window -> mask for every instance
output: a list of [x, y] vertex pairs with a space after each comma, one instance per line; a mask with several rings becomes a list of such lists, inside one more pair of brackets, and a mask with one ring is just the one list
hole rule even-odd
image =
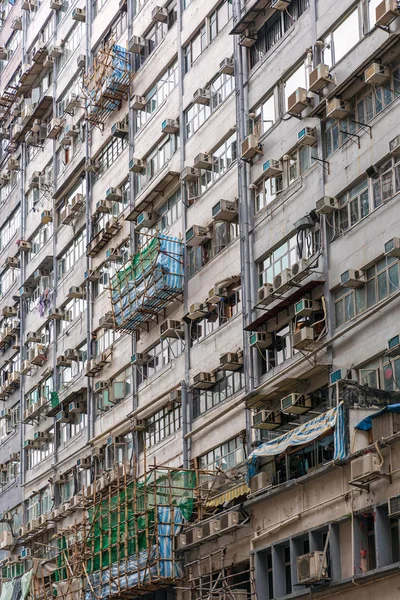
[[187, 73], [190, 68], [195, 61], [205, 49], [207, 45], [207, 34], [206, 25], [203, 25], [200, 29], [186, 46], [184, 49], [184, 63], [185, 73]]
[[84, 413], [79, 413], [73, 415], [68, 423], [60, 423], [60, 443], [66, 443], [70, 439], [82, 431], [87, 427], [87, 415]]
[[275, 99], [273, 94], [262, 103], [255, 111], [256, 115], [256, 119], [253, 121], [253, 131], [250, 133], [254, 133], [260, 137], [268, 131], [272, 126], [275, 122]]
[[36, 448], [27, 450], [27, 468], [31, 469], [53, 454], [54, 448], [54, 441], [53, 443], [54, 435], [54, 430], [55, 429], [51, 428], [47, 431], [49, 439]]
[[97, 337], [95, 344], [95, 348], [94, 357], [101, 353], [107, 350], [120, 336], [121, 332], [112, 329], [108, 329], [104, 331], [103, 335]]
[[0, 252], [2, 252], [10, 242], [19, 230], [20, 224], [20, 214], [21, 216], [20, 205], [9, 217], [0, 229]]
[[168, 23], [156, 22], [151, 28], [151, 29], [144, 33], [143, 36], [146, 41], [144, 48], [143, 47], [139, 53], [133, 53], [133, 61], [132, 70], [136, 73], [147, 60], [151, 54], [158, 46], [162, 41], [167, 33], [168, 29]]
[[136, 134], [143, 126], [147, 122], [151, 115], [158, 111], [160, 107], [178, 83], [178, 62], [176, 59], [173, 64], [164, 72], [160, 78], [146, 95], [146, 107], [142, 110], [136, 110]]
[[215, 331], [240, 312], [241, 308], [241, 297], [240, 290], [230, 291], [228, 289], [227, 298], [223, 300], [213, 307], [210, 306], [210, 310], [208, 314], [201, 318], [191, 322], [190, 327], [190, 335], [191, 345], [193, 346]]
[[188, 140], [199, 128], [227, 98], [230, 95], [234, 88], [234, 78], [230, 75], [222, 74], [213, 80], [210, 86], [211, 99], [209, 104], [194, 104], [185, 111], [186, 136]]
[[254, 67], [271, 49], [293, 25], [296, 20], [309, 8], [309, 0], [292, 0], [290, 4], [289, 15], [288, 12], [277, 12], [270, 18], [266, 22], [257, 32], [257, 41], [250, 49], [250, 68]]
[[358, 7], [336, 28], [336, 29], [325, 38], [324, 42], [323, 59], [323, 63], [331, 67], [341, 60], [359, 41], [361, 36], [359, 21]]
[[380, 302], [385, 298], [399, 290], [399, 260], [395, 257], [386, 257], [365, 271], [366, 283], [361, 287], [354, 289], [344, 287], [335, 292], [334, 297], [335, 303], [336, 325], [338, 327], [354, 318], [357, 315]]
[[60, 499], [61, 503], [65, 502], [74, 495], [75, 491], [75, 480], [74, 471], [70, 471], [63, 475], [63, 479], [59, 483], [58, 487]]
[[107, 389], [103, 390], [97, 394], [97, 408], [100, 414], [113, 406], [126, 399], [130, 395], [132, 388], [132, 367], [129, 366], [113, 378], [108, 384]]
[[368, 179], [365, 178], [338, 199], [340, 208], [334, 215], [335, 235], [339, 234], [345, 231], [357, 223], [363, 218], [369, 214], [370, 210], [370, 196]]
[[73, 267], [79, 260], [83, 256], [85, 256], [86, 252], [86, 229], [84, 229], [74, 240], [66, 250], [62, 254], [58, 259], [58, 279], [60, 279], [66, 275]]
[[28, 262], [40, 251], [51, 237], [53, 229], [52, 227], [52, 223], [48, 223], [44, 225], [41, 225], [36, 233], [30, 238], [31, 248], [28, 253]]
[[20, 273], [20, 269], [14, 268], [8, 268], [1, 273], [0, 278], [0, 296], [3, 297], [7, 292], [19, 279]]
[[368, 22], [370, 31], [375, 25], [376, 21], [376, 10], [377, 6], [381, 3], [381, 0], [367, 0], [368, 8]]
[[0, 188], [0, 206], [3, 206], [9, 196], [14, 189], [19, 184], [20, 178], [20, 172], [19, 171], [15, 172], [11, 172], [9, 182], [8, 182]]
[[257, 189], [255, 195], [255, 212], [258, 212], [270, 204], [283, 189], [283, 179], [282, 174], [278, 176], [272, 177], [264, 179], [257, 185]]
[[82, 95], [81, 90], [80, 82], [78, 78], [74, 78], [68, 85], [68, 86], [60, 97], [57, 101], [56, 106], [56, 113], [58, 118], [62, 118], [65, 114], [65, 110], [66, 100], [69, 95], [73, 93], [78, 95]]
[[288, 181], [289, 185], [297, 179], [305, 174], [315, 163], [315, 152], [316, 152], [314, 148], [306, 145], [301, 145], [295, 152], [291, 154], [288, 163]]
[[136, 192], [139, 193], [163, 168], [170, 160], [173, 154], [175, 153], [179, 146], [179, 136], [170, 134], [164, 137], [157, 147], [152, 150], [145, 158], [146, 168], [145, 173], [142, 174], [134, 173], [134, 179], [136, 187]]
[[383, 356], [367, 363], [363, 365], [358, 369], [359, 381], [362, 385], [366, 385], [372, 388], [381, 389], [388, 391], [394, 391], [398, 392], [400, 389], [400, 359], [397, 358], [391, 359], [385, 356]]
[[80, 45], [82, 40], [84, 37], [85, 25], [79, 21], [73, 28], [67, 36], [64, 42], [63, 49], [63, 53], [59, 60], [59, 73], [61, 72], [69, 60]]
[[309, 232], [304, 239], [300, 239], [297, 235], [292, 236], [277, 248], [264, 259], [258, 263], [259, 283], [259, 288], [265, 283], [272, 283], [275, 276], [279, 274], [285, 269], [290, 267], [301, 258], [309, 258], [316, 252], [319, 246], [319, 234], [317, 230], [316, 232]]
[[242, 370], [232, 372], [220, 373], [220, 379], [210, 390], [201, 390], [193, 389], [192, 393], [193, 401], [193, 417], [195, 418], [206, 412], [237, 393], [244, 388], [244, 375]]
[[307, 78], [307, 74], [304, 61], [302, 62], [290, 76], [285, 80], [284, 85], [284, 95], [285, 103], [284, 108], [287, 109], [288, 105], [288, 100], [289, 96], [295, 92], [299, 88], [308, 89]]
[[198, 457], [198, 461], [199, 469], [212, 471], [217, 470], [227, 470], [243, 463], [245, 459], [245, 449], [244, 440], [240, 435], [227, 441], [204, 454]]
[[97, 172], [97, 176], [99, 177], [105, 173], [118, 158], [123, 151], [128, 145], [128, 141], [127, 138], [112, 138], [100, 152], [95, 158], [99, 163], [99, 168]]
[[139, 385], [163, 369], [168, 364], [179, 356], [184, 351], [184, 342], [178, 338], [179, 339], [166, 340], [162, 340], [152, 348], [145, 353], [149, 355], [149, 361], [144, 365], [137, 367], [137, 381]]
[[181, 429], [182, 424], [181, 405], [177, 404], [172, 406], [172, 410], [170, 407], [165, 407], [158, 411], [148, 419], [146, 423], [145, 440], [146, 447], [150, 447], [153, 446], [174, 433]]
[[195, 275], [206, 264], [213, 258], [220, 253], [232, 243], [238, 237], [239, 233], [238, 223], [220, 222], [214, 222], [210, 228], [210, 239], [202, 245], [187, 248], [187, 266], [189, 278]]

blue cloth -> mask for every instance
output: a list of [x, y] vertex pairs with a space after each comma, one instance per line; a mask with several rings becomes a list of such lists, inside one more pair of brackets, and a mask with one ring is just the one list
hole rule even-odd
[[372, 427], [372, 419], [377, 417], [387, 412], [394, 413], [400, 413], [400, 404], [391, 404], [365, 418], [356, 425], [355, 429], [366, 431], [370, 430]]
[[271, 441], [264, 443], [254, 450], [247, 458], [248, 468], [248, 481], [257, 473], [257, 458], [279, 455], [285, 451], [290, 447], [304, 445], [313, 441], [325, 433], [334, 428], [335, 459], [343, 459], [346, 453], [345, 445], [344, 407], [342, 401], [338, 406], [307, 422], [293, 430]]

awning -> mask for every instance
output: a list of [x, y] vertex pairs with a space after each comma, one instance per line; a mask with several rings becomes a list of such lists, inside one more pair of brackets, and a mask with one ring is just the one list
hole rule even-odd
[[206, 501], [206, 507], [216, 507], [229, 502], [234, 499], [244, 495], [248, 494], [250, 490], [246, 482], [236, 486]]
[[307, 422], [293, 430], [269, 442], [264, 443], [253, 451], [247, 459], [248, 464], [248, 474], [249, 478], [256, 474], [256, 466], [258, 458], [279, 455], [292, 446], [301, 446], [310, 443], [334, 428], [334, 442], [335, 448], [334, 459], [341, 459], [345, 457], [345, 447], [344, 416], [343, 403], [340, 403], [338, 406]]
[[376, 412], [370, 415], [358, 423], [355, 427], [355, 429], [366, 431], [370, 430], [372, 427], [372, 419], [373, 419], [387, 412], [392, 413], [400, 413], [400, 404], [391, 404]]

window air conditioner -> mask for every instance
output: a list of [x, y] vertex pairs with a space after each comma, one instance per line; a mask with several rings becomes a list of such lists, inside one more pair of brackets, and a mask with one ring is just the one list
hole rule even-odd
[[218, 286], [214, 286], [208, 293], [207, 303], [215, 305], [227, 298], [227, 294], [226, 289], [222, 288]]
[[208, 389], [212, 387], [215, 383], [215, 378], [211, 373], [205, 372], [200, 372], [193, 377], [193, 388], [198, 389]]
[[385, 256], [389, 256], [400, 257], [400, 238], [393, 238], [386, 242], [384, 246]]
[[134, 158], [130, 160], [129, 165], [129, 170], [132, 172], [139, 173], [139, 174], [144, 172], [145, 168], [145, 164], [143, 160], [135, 158]]
[[43, 62], [43, 69], [44, 71], [50, 69], [52, 69], [54, 64], [54, 58], [50, 56], [46, 56], [46, 57]]
[[145, 421], [141, 419], [133, 418], [132, 421], [132, 430], [135, 431], [144, 431], [145, 429]]
[[249, 48], [251, 48], [257, 41], [257, 32], [255, 32], [249, 29], [246, 29], [244, 33], [240, 36], [239, 41], [239, 45]]
[[299, 116], [304, 109], [311, 103], [311, 99], [307, 97], [307, 90], [303, 88], [297, 88], [296, 91], [291, 94], [288, 98], [288, 113], [295, 116]]
[[234, 74], [234, 62], [233, 58], [224, 58], [220, 64], [220, 72], [221, 74], [232, 75]]
[[385, 355], [391, 358], [397, 357], [400, 353], [400, 336], [399, 334], [389, 339], [387, 343], [387, 349], [385, 353]]
[[374, 62], [367, 68], [364, 72], [365, 83], [369, 83], [375, 85], [381, 85], [387, 82], [390, 78], [391, 73], [389, 67], [382, 65], [378, 63]]
[[186, 245], [191, 247], [200, 245], [206, 241], [210, 239], [207, 228], [198, 225], [194, 225], [186, 231]]
[[183, 170], [180, 175], [180, 181], [183, 182], [192, 182], [197, 180], [200, 175], [199, 170], [193, 167], [188, 166], [183, 169]]
[[375, 453], [369, 453], [354, 459], [351, 463], [351, 483], [359, 483], [364, 484], [377, 479], [385, 475], [384, 465], [381, 464], [381, 459], [379, 455]]
[[0, 48], [0, 60], [7, 60], [8, 56], [8, 52], [6, 48], [3, 46], [1, 47]]
[[297, 136], [297, 140], [299, 144], [309, 146], [311, 147], [315, 145], [317, 141], [316, 133], [316, 129], [314, 128], [308, 127], [304, 127], [298, 132]]
[[86, 63], [86, 59], [84, 54], [80, 54], [77, 58], [77, 59], [76, 63], [78, 68], [85, 68]]
[[310, 397], [311, 396], [293, 393], [281, 399], [281, 408], [283, 412], [291, 414], [303, 414], [308, 412], [312, 407], [312, 402]]
[[250, 346], [259, 349], [264, 349], [269, 347], [272, 343], [273, 339], [271, 333], [259, 332], [255, 332], [250, 335]]
[[399, 495], [392, 497], [388, 498], [388, 514], [389, 518], [400, 518], [400, 495]]
[[87, 469], [91, 467], [91, 457], [84, 457], [77, 459], [76, 467], [82, 469]]
[[67, 367], [71, 365], [71, 363], [70, 359], [68, 359], [63, 355], [61, 355], [57, 357], [56, 364], [59, 367]]
[[61, 9], [63, 5], [63, 1], [61, 0], [51, 0], [50, 4], [50, 8], [54, 10], [59, 10]]
[[269, 472], [262, 471], [250, 479], [250, 489], [252, 494], [259, 492], [261, 490], [272, 487], [273, 483], [273, 474]]
[[338, 98], [334, 98], [327, 101], [327, 105], [326, 114], [327, 118], [334, 118], [339, 120], [343, 119], [349, 115], [350, 111], [350, 107], [349, 103], [342, 100]]
[[220, 357], [220, 370], [227, 371], [235, 371], [239, 369], [243, 366], [243, 357], [239, 358], [238, 354], [234, 353], [226, 353]]
[[62, 128], [62, 124], [61, 119], [55, 118], [54, 118], [48, 123], [47, 130], [47, 137], [50, 139], [55, 139], [59, 134]]
[[272, 296], [274, 292], [273, 287], [273, 285], [269, 283], [265, 283], [262, 287], [258, 289], [258, 304], [261, 305], [266, 305], [273, 301], [274, 297]]
[[122, 121], [117, 121], [119, 122], [114, 123], [111, 128], [111, 136], [113, 137], [122, 139], [127, 137], [129, 133], [129, 129], [128, 124]]
[[294, 312], [295, 316], [304, 317], [308, 317], [312, 315], [315, 311], [320, 310], [320, 303], [316, 301], [306, 298], [304, 298], [295, 303], [294, 308]]
[[160, 339], [179, 338], [183, 337], [183, 329], [181, 321], [171, 320], [169, 319], [165, 321], [160, 325]]
[[85, 408], [85, 404], [83, 402], [79, 402], [73, 401], [75, 402], [70, 402], [68, 406], [68, 412], [71, 414], [79, 414], [84, 413], [86, 412]]
[[340, 278], [341, 280], [341, 286], [349, 288], [357, 288], [363, 286], [365, 282], [365, 273], [361, 270], [348, 269], [348, 270], [341, 274]]
[[282, 422], [281, 414], [266, 410], [260, 410], [259, 412], [254, 414], [252, 421], [253, 428], [257, 429], [268, 430], [272, 430], [276, 429], [281, 426]]
[[149, 360], [150, 358], [148, 353], [136, 353], [131, 356], [131, 364], [133, 365], [140, 366], [146, 364]]
[[122, 200], [122, 192], [120, 188], [116, 187], [111, 187], [106, 190], [106, 195], [105, 193], [106, 200], [111, 201], [116, 201], [121, 202]]
[[146, 106], [147, 103], [145, 97], [137, 95], [134, 95], [132, 99], [131, 106], [134, 110], [144, 110]]
[[193, 97], [193, 103], [198, 104], [206, 105], [209, 104], [211, 96], [210, 91], [210, 90], [202, 88], [199, 88], [194, 92]]
[[262, 147], [259, 142], [259, 138], [256, 134], [251, 134], [246, 137], [242, 143], [241, 150], [241, 158], [244, 160], [249, 160], [258, 154], [263, 154]]
[[234, 510], [223, 514], [219, 517], [220, 523], [220, 533], [226, 533], [230, 530], [237, 527], [240, 522], [240, 515], [239, 511]]
[[199, 318], [200, 318], [206, 315], [208, 311], [207, 307], [201, 303], [196, 302], [191, 305], [190, 305], [189, 309], [188, 318], [193, 320]]
[[384, 0], [375, 8], [376, 21], [375, 25], [377, 26], [384, 27], [390, 24], [400, 13], [398, 2], [395, 0]]
[[161, 127], [161, 131], [162, 133], [171, 134], [178, 133], [179, 131], [179, 124], [177, 120], [169, 119], [165, 119], [162, 123]]
[[85, 171], [88, 172], [95, 173], [98, 171], [99, 167], [99, 163], [97, 160], [93, 159], [87, 159], [85, 165]]
[[292, 342], [293, 348], [300, 350], [304, 350], [309, 348], [313, 345], [314, 341], [314, 331], [312, 327], [303, 327], [298, 331], [293, 334], [292, 338]]
[[204, 153], [199, 153], [194, 159], [194, 167], [200, 169], [210, 170], [212, 167], [212, 155]]
[[86, 18], [86, 9], [84, 8], [77, 8], [72, 11], [72, 19], [76, 21], [85, 22]]
[[136, 229], [138, 230], [142, 228], [143, 227], [149, 228], [153, 226], [156, 222], [157, 220], [157, 214], [146, 211], [142, 211], [138, 216], [136, 222]]
[[53, 46], [49, 49], [49, 56], [53, 57], [54, 58], [58, 58], [62, 56], [63, 52], [61, 46], [55, 46], [57, 45]]
[[330, 197], [328, 196], [324, 196], [316, 202], [316, 212], [319, 214], [331, 214], [335, 211], [339, 209], [339, 204], [337, 198]]
[[329, 74], [329, 66], [321, 63], [309, 74], [309, 90], [315, 93], [320, 92], [327, 84], [331, 83], [332, 80]]
[[396, 156], [400, 154], [400, 135], [397, 135], [396, 137], [389, 142], [389, 149], [391, 154]]
[[267, 177], [271, 177], [277, 175], [282, 174], [283, 170], [280, 165], [279, 161], [272, 159], [270, 159], [263, 163], [263, 174]]
[[14, 158], [10, 158], [7, 162], [7, 169], [10, 171], [14, 171], [19, 170], [19, 160]]
[[297, 575], [299, 584], [306, 585], [311, 585], [316, 582], [329, 579], [326, 558], [324, 556], [324, 552], [319, 551], [315, 551], [310, 553], [303, 555], [297, 557]]
[[137, 54], [141, 52], [145, 47], [146, 43], [146, 39], [137, 36], [133, 36], [129, 39], [128, 46], [128, 50], [133, 53]]
[[283, 271], [275, 276], [273, 280], [273, 285], [274, 293], [284, 293], [292, 287], [291, 281], [292, 275], [291, 269], [284, 269]]
[[153, 21], [158, 22], [166, 22], [168, 18], [168, 13], [166, 8], [165, 7], [155, 6], [152, 11], [151, 16]]

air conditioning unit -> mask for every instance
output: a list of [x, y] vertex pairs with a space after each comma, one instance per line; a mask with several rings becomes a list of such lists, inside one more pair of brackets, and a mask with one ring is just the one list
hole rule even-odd
[[375, 453], [369, 453], [354, 459], [351, 463], [351, 483], [359, 483], [364, 484], [377, 479], [384, 475], [385, 475], [385, 469], [380, 456]]
[[50, 436], [49, 433], [45, 432], [40, 432], [40, 431], [34, 433], [34, 440], [35, 440], [40, 443], [48, 440]]
[[131, 356], [131, 364], [133, 365], [140, 366], [146, 364], [149, 360], [150, 357], [148, 353], [136, 353]]
[[327, 101], [327, 105], [326, 114], [327, 118], [343, 119], [348, 116], [351, 112], [349, 103], [342, 100], [338, 98], [334, 98]]
[[78, 414], [85, 413], [86, 409], [85, 410], [85, 405], [83, 402], [79, 402], [73, 401], [75, 402], [70, 402], [68, 406], [68, 412], [71, 414]]
[[297, 136], [297, 140], [299, 144], [312, 147], [316, 144], [317, 140], [316, 129], [314, 128], [308, 127], [304, 127], [298, 132]]
[[220, 72], [221, 74], [232, 75], [234, 74], [234, 61], [233, 57], [229, 57], [231, 58], [224, 58], [220, 64]]
[[301, 258], [296, 262], [291, 265], [291, 276], [292, 282], [297, 283], [299, 282], [307, 276], [311, 267], [310, 266], [310, 260]]
[[207, 306], [206, 306], [201, 303], [196, 302], [191, 305], [190, 305], [189, 309], [188, 318], [192, 320], [203, 317], [207, 314], [208, 310]]
[[61, 119], [57, 118], [53, 118], [48, 124], [47, 129], [47, 137], [51, 139], [55, 139], [58, 136], [62, 129], [62, 123]]
[[129, 128], [127, 123], [122, 121], [121, 121], [114, 123], [111, 128], [111, 136], [122, 139], [127, 137], [129, 133]]
[[284, 293], [292, 287], [291, 278], [292, 280], [292, 273], [291, 269], [284, 269], [283, 271], [275, 276], [273, 280], [273, 285], [274, 293]]
[[286, 11], [286, 9], [290, 6], [291, 2], [291, 0], [272, 0], [271, 3], [271, 8], [282, 11]]
[[133, 431], [144, 431], [146, 427], [145, 426], [145, 420], [134, 418], [133, 418], [131, 422], [131, 427]]
[[311, 103], [311, 99], [307, 97], [307, 90], [303, 88], [297, 88], [296, 91], [291, 94], [288, 98], [288, 113], [292, 115], [296, 116], [300, 115], [303, 110]]
[[71, 420], [71, 418], [66, 411], [62, 410], [55, 415], [55, 418], [56, 422], [63, 423], [69, 423]]
[[0, 60], [7, 60], [8, 56], [8, 52], [6, 48], [3, 46], [1, 47], [0, 48]]
[[400, 135], [397, 135], [396, 137], [389, 142], [389, 149], [391, 154], [396, 156], [400, 154]]
[[169, 319], [165, 321], [160, 325], [160, 339], [179, 338], [183, 337], [183, 327], [181, 321], [171, 320]]
[[263, 332], [255, 332], [250, 335], [250, 346], [259, 349], [264, 349], [269, 347], [272, 343], [273, 339], [272, 334], [267, 333]]
[[91, 467], [91, 457], [84, 457], [77, 459], [76, 468], [87, 469]]
[[19, 266], [19, 258], [17, 257], [7, 257], [3, 265], [3, 267], [8, 268], [18, 268]]
[[218, 286], [214, 286], [208, 293], [207, 303], [215, 305], [224, 300], [227, 298], [227, 292], [225, 288], [222, 288]]
[[95, 214], [100, 213], [108, 214], [110, 213], [112, 209], [112, 205], [111, 201], [105, 200], [100, 200], [96, 202]]
[[252, 424], [253, 428], [257, 429], [268, 430], [272, 430], [276, 429], [281, 426], [282, 422], [281, 414], [273, 411], [261, 410], [253, 415]]
[[85, 171], [88, 172], [95, 173], [98, 171], [99, 167], [99, 163], [97, 160], [93, 159], [87, 159], [85, 165]]
[[273, 475], [269, 472], [262, 471], [251, 478], [249, 487], [252, 494], [256, 493], [267, 488], [272, 487], [273, 483]]
[[186, 231], [186, 245], [191, 247], [200, 245], [206, 241], [210, 239], [207, 228], [198, 225], [194, 225]]
[[152, 11], [151, 16], [152, 16], [152, 20], [158, 22], [166, 22], [168, 18], [168, 12], [166, 8], [165, 7], [155, 6]]
[[258, 289], [258, 304], [261, 305], [265, 305], [270, 303], [270, 302], [274, 300], [273, 296], [273, 285], [269, 283], [265, 283], [262, 287]]
[[3, 550], [7, 549], [13, 546], [15, 542], [14, 543], [14, 538], [12, 532], [9, 530], [5, 530], [0, 533], [0, 549]]
[[257, 39], [257, 32], [253, 31], [249, 29], [246, 29], [244, 33], [240, 36], [239, 41], [239, 45], [249, 48], [251, 48], [256, 43]]
[[71, 365], [71, 360], [66, 358], [66, 356], [64, 355], [59, 355], [56, 360], [56, 366], [61, 367], [67, 367]]
[[165, 119], [162, 123], [161, 128], [161, 132], [164, 133], [171, 134], [178, 133], [179, 131], [179, 124], [177, 120], [169, 119]]
[[82, 299], [84, 296], [84, 291], [81, 287], [75, 286], [73, 286], [69, 288], [69, 290], [67, 296], [69, 299], [73, 298]]
[[132, 99], [131, 106], [134, 110], [144, 110], [146, 106], [147, 103], [145, 97], [137, 95], [134, 95]]
[[376, 21], [375, 26], [385, 27], [391, 23], [400, 13], [398, 2], [395, 0], [384, 0], [375, 8]]
[[137, 36], [133, 36], [129, 39], [128, 46], [128, 50], [133, 53], [137, 54], [141, 52], [145, 47], [146, 43], [146, 39]]
[[78, 55], [76, 63], [78, 68], [85, 68], [86, 64], [86, 58], [84, 54]]
[[291, 414], [303, 414], [308, 412], [312, 408], [312, 404], [311, 397], [307, 395], [293, 393], [281, 399], [281, 408], [283, 412]]
[[63, 0], [51, 0], [50, 4], [50, 8], [54, 10], [59, 10], [62, 8], [63, 4]]
[[385, 355], [391, 358], [392, 358], [396, 357], [400, 355], [400, 336], [399, 334], [389, 339], [387, 343], [387, 349], [385, 353]]
[[384, 248], [385, 256], [389, 256], [400, 257], [400, 238], [392, 238], [387, 242], [385, 243]]
[[27, 360], [23, 360], [21, 366], [21, 373], [26, 375], [30, 374], [31, 368], [31, 361]]
[[365, 273], [361, 270], [348, 269], [348, 270], [341, 274], [340, 278], [341, 280], [341, 286], [349, 288], [357, 288], [363, 286], [365, 282]]
[[92, 282], [96, 282], [99, 280], [100, 276], [100, 272], [97, 270], [90, 270], [84, 273], [84, 279], [89, 281]]
[[226, 513], [221, 514], [219, 518], [220, 522], [220, 528], [219, 533], [228, 533], [228, 531], [237, 527], [240, 523], [240, 514], [238, 510], [233, 510]]
[[266, 177], [270, 177], [282, 174], [283, 170], [281, 166], [279, 161], [272, 159], [270, 159], [263, 163], [263, 173]]
[[84, 8], [77, 8], [72, 11], [72, 19], [76, 21], [85, 22], [86, 18], [86, 9]]
[[15, 171], [19, 170], [19, 160], [15, 158], [10, 158], [7, 162], [7, 167], [8, 171]]
[[339, 209], [339, 203], [337, 198], [326, 196], [324, 196], [316, 202], [316, 212], [319, 214], [331, 214], [335, 211]]
[[11, 178], [10, 173], [4, 172], [0, 175], [0, 186], [4, 186], [5, 185], [9, 182]]
[[132, 172], [139, 173], [139, 174], [144, 172], [145, 168], [145, 162], [140, 159], [134, 158], [130, 160], [129, 165], [129, 170]]
[[180, 175], [180, 181], [183, 182], [192, 182], [197, 180], [200, 175], [200, 174], [199, 170], [193, 167], [186, 166], [183, 170]]
[[331, 82], [331, 78], [329, 74], [329, 66], [321, 63], [309, 74], [309, 90], [315, 93], [319, 92], [327, 85]]
[[296, 302], [294, 306], [294, 310], [295, 316], [302, 317], [308, 317], [312, 315], [316, 311], [320, 309], [320, 303], [316, 301], [306, 298], [304, 298]]
[[58, 308], [50, 308], [48, 314], [48, 318], [51, 319], [60, 320], [64, 319], [65, 315], [65, 313], [62, 309]]
[[149, 228], [153, 226], [157, 220], [157, 214], [155, 213], [151, 213], [147, 211], [143, 211], [138, 215], [136, 223], [136, 229], [140, 229], [143, 227]]
[[250, 134], [250, 135], [246, 137], [242, 143], [241, 150], [241, 158], [244, 160], [249, 160], [258, 154], [262, 154], [262, 147], [259, 141], [259, 137], [254, 134]]
[[209, 104], [211, 96], [210, 91], [210, 90], [199, 88], [194, 92], [193, 97], [193, 103], [198, 104], [206, 105]]
[[49, 56], [53, 57], [54, 58], [58, 58], [62, 56], [63, 52], [61, 46], [53, 45], [55, 46], [50, 47], [49, 52]]
[[297, 557], [297, 575], [299, 584], [306, 585], [311, 585], [319, 581], [329, 580], [326, 557], [322, 551], [313, 551], [313, 552], [303, 555]]
[[45, 58], [42, 66], [44, 71], [50, 69], [52, 69], [54, 64], [54, 58], [50, 56], [46, 56], [46, 58]]
[[24, 298], [28, 298], [31, 296], [33, 289], [25, 286], [22, 286], [19, 291], [20, 292], [20, 296]]
[[[33, 556], [31, 549], [29, 548], [22, 548], [20, 552], [20, 557], [22, 560], [31, 558], [32, 554]], [[31, 526], [30, 530], [36, 529], [36, 527]], [[37, 520], [35, 519], [34, 521], [36, 522]]]
[[94, 386], [94, 389], [95, 393], [98, 393], [108, 388], [108, 381], [106, 381], [100, 380], [102, 381], [97, 381]]
[[239, 357], [237, 353], [227, 353], [220, 356], [220, 364], [219, 369], [225, 371], [235, 371], [239, 369], [243, 366], [243, 357]]
[[298, 331], [293, 334], [292, 339], [292, 345], [294, 349], [300, 350], [304, 350], [309, 348], [313, 345], [314, 341], [314, 331], [312, 327], [303, 327]]
[[215, 378], [211, 373], [205, 372], [200, 372], [193, 377], [193, 388], [198, 389], [208, 389], [212, 387], [215, 383]]
[[20, 31], [22, 30], [22, 17], [17, 17], [12, 20], [11, 27], [13, 30]]
[[399, 495], [392, 497], [388, 498], [388, 514], [389, 518], [400, 518], [400, 495]]
[[365, 83], [369, 83], [373, 85], [381, 85], [385, 83], [390, 79], [391, 73], [390, 68], [375, 62], [374, 61], [364, 72]]
[[199, 153], [194, 159], [194, 167], [199, 169], [210, 170], [212, 167], [212, 155], [204, 153]]

